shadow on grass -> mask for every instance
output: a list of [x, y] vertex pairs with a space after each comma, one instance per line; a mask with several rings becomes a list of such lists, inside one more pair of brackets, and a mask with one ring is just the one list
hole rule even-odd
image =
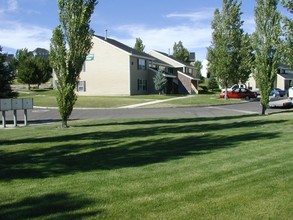
[[86, 208], [95, 203], [92, 200], [70, 195], [71, 194], [65, 193], [53, 193], [39, 196], [29, 197], [17, 202], [4, 204], [0, 205], [0, 213], [1, 219], [11, 219], [15, 220], [20, 219], [46, 218], [55, 219], [80, 219], [86, 217], [93, 217], [98, 215], [102, 213], [101, 210], [89, 212], [87, 211], [78, 211]]
[[[220, 149], [236, 147], [246, 141], [274, 139], [278, 137], [278, 133], [274, 132], [264, 132], [258, 128], [266, 124], [275, 123], [283, 123], [279, 120], [243, 120], [237, 121], [239, 116], [234, 117], [223, 117], [216, 120], [210, 118], [200, 119], [179, 119], [143, 120], [122, 123], [115, 129], [109, 131], [103, 131], [103, 127], [99, 123], [91, 125], [90, 132], [82, 132], [84, 129], [77, 129], [78, 133], [70, 134], [65, 134], [61, 131], [59, 136], [51, 136], [39, 138], [26, 138], [15, 140], [8, 140], [1, 143], [0, 146], [5, 146], [21, 144], [39, 144], [40, 147], [32, 147], [28, 150], [12, 152], [0, 151], [0, 179], [7, 180], [33, 178], [41, 178], [98, 170], [107, 170], [139, 166], [179, 159], [187, 156], [194, 155], [206, 154]], [[222, 120], [237, 119], [224, 123], [219, 121]], [[138, 123], [144, 126], [139, 126], [135, 123]], [[43, 149], [43, 145], [48, 146]]]

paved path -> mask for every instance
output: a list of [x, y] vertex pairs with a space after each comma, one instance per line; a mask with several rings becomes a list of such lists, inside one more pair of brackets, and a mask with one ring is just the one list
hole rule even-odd
[[166, 102], [174, 100], [189, 98], [189, 96], [185, 96], [183, 97], [179, 97], [168, 99], [160, 100], [156, 100], [148, 102], [136, 104], [132, 105], [119, 107], [122, 108], [136, 108], [149, 105], [153, 105], [154, 104]]

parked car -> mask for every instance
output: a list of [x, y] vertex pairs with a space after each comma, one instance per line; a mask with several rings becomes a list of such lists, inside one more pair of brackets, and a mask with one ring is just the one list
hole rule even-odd
[[[237, 89], [236, 89], [232, 91], [227, 91], [227, 94], [228, 98], [243, 98], [248, 99], [253, 98], [257, 98], [257, 93], [252, 91], [245, 88], [239, 88]], [[224, 91], [220, 94], [220, 98], [224, 98], [225, 96], [225, 91]]]
[[[229, 88], [227, 88], [227, 91], [232, 91], [236, 89], [243, 88], [247, 88], [245, 84], [235, 84]], [[222, 92], [223, 92], [225, 91], [225, 87], [223, 90], [222, 88]]]
[[293, 97], [293, 87], [292, 87], [288, 89], [288, 95], [289, 99], [291, 99], [292, 101]]
[[278, 88], [273, 88], [271, 91], [270, 96], [277, 97], [279, 96], [282, 97], [286, 95], [286, 91], [284, 90], [282, 90]]

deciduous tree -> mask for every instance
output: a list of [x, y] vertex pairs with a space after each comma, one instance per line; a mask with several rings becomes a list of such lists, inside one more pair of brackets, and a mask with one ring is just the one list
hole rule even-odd
[[140, 38], [136, 38], [136, 42], [134, 48], [134, 49], [138, 51], [143, 52], [145, 48], [145, 45], [144, 45], [142, 40]]
[[281, 17], [280, 13], [277, 8], [279, 0], [256, 0], [255, 13], [255, 17], [256, 29], [253, 35], [253, 46], [255, 53], [255, 72], [254, 76], [259, 86], [261, 98], [261, 105], [262, 107], [261, 114], [264, 115], [268, 106], [269, 102], [269, 95], [271, 90], [273, 86], [277, 75], [277, 71], [280, 60], [281, 39]]
[[214, 18], [212, 22], [212, 27], [213, 31], [212, 38], [212, 45], [208, 49], [207, 59], [209, 60], [208, 70], [212, 75], [218, 79], [221, 86], [226, 88], [226, 92], [228, 86], [232, 84], [239, 83], [239, 81], [249, 77], [249, 73], [242, 70], [245, 68], [241, 68], [246, 61], [247, 54], [245, 54], [245, 44], [244, 40], [246, 40], [242, 26], [243, 26], [243, 22], [241, 19], [242, 12], [240, 11], [241, 3], [237, 0], [223, 0], [222, 10], [216, 9], [214, 13]]
[[[293, 21], [292, 17], [284, 16], [284, 23], [283, 30], [284, 28], [285, 41], [284, 46], [282, 52], [284, 56], [283, 57], [284, 62], [290, 66], [292, 69], [293, 67], [293, 25]], [[293, 10], [293, 1], [291, 0], [282, 0], [282, 5], [286, 8], [288, 9], [292, 16]]]
[[12, 66], [15, 72], [17, 79], [20, 83], [28, 84], [28, 89], [30, 89], [32, 84], [37, 84], [39, 88], [39, 84], [45, 83], [51, 78], [52, 74], [52, 70], [49, 63], [49, 60], [45, 58], [39, 57], [34, 58], [36, 57], [31, 56], [27, 49], [21, 49], [16, 51], [16, 56], [11, 63]]
[[189, 51], [184, 47], [182, 42], [180, 40], [177, 44], [175, 41], [173, 48], [173, 56], [178, 59], [184, 62], [188, 62], [189, 60]]
[[196, 78], [200, 79], [199, 83], [200, 81], [200, 83], [204, 81], [204, 77], [202, 76], [201, 71], [202, 67], [203, 67], [201, 62], [197, 60], [197, 61], [194, 62], [195, 72], [193, 76]]
[[58, 0], [59, 16], [60, 25], [57, 26], [53, 31], [50, 48], [50, 59], [53, 70], [54, 69], [57, 79], [57, 91], [58, 89], [57, 100], [59, 110], [62, 120], [62, 126], [63, 128], [68, 126], [68, 120], [72, 112], [75, 103], [77, 99], [77, 96], [75, 90], [83, 64], [87, 55], [92, 47], [92, 37], [94, 32], [90, 27], [90, 18], [94, 11], [95, 6], [98, 2], [95, 0]]
[[37, 71], [36, 79], [38, 87], [40, 86], [40, 84], [48, 82], [49, 80], [52, 76], [52, 69], [50, 65], [49, 60], [45, 58], [35, 58], [35, 62], [38, 70]]

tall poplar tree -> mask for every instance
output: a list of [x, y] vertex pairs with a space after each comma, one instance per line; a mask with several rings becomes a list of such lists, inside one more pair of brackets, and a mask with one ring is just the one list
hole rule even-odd
[[138, 51], [143, 52], [145, 48], [145, 45], [144, 45], [142, 40], [140, 38], [136, 38], [136, 42], [134, 48], [134, 49]]
[[212, 29], [213, 29], [211, 46], [208, 49], [207, 58], [209, 62], [208, 70], [213, 76], [217, 78], [221, 86], [225, 88], [227, 93], [227, 87], [240, 81], [246, 81], [249, 76], [249, 72], [243, 72], [243, 66], [246, 62], [247, 57], [250, 53], [249, 48], [244, 41], [248, 39], [244, 34], [243, 27], [242, 29], [243, 23], [241, 19], [242, 12], [240, 11], [241, 3], [237, 0], [223, 0], [222, 5], [222, 10], [216, 9], [214, 13], [214, 18], [211, 25]]
[[268, 108], [269, 100], [269, 95], [276, 79], [278, 66], [279, 65], [281, 52], [280, 53], [281, 45], [281, 27], [280, 23], [281, 21], [281, 17], [280, 13], [277, 8], [279, 0], [256, 0], [255, 13], [255, 17], [256, 29], [253, 35], [253, 46], [255, 53], [255, 71], [254, 76], [259, 86], [261, 98], [261, 104], [262, 108], [261, 113], [264, 116], [267, 108]]
[[72, 111], [77, 98], [75, 91], [81, 70], [86, 57], [92, 47], [92, 37], [94, 32], [90, 27], [90, 18], [94, 11], [95, 6], [98, 2], [95, 0], [58, 0], [59, 16], [60, 25], [57, 26], [53, 31], [50, 48], [50, 60], [52, 68], [53, 68], [57, 78], [57, 91], [58, 89], [57, 99], [60, 115], [62, 119], [62, 127], [68, 127], [67, 123]]
[[[290, 66], [292, 69], [293, 67], [293, 19], [288, 17], [284, 17], [284, 26], [283, 26], [285, 38], [285, 42], [283, 50], [283, 54], [286, 56], [283, 56], [284, 62]], [[286, 7], [291, 14], [292, 16], [293, 10], [293, 1], [291, 0], [282, 0], [282, 3], [284, 7]]]

